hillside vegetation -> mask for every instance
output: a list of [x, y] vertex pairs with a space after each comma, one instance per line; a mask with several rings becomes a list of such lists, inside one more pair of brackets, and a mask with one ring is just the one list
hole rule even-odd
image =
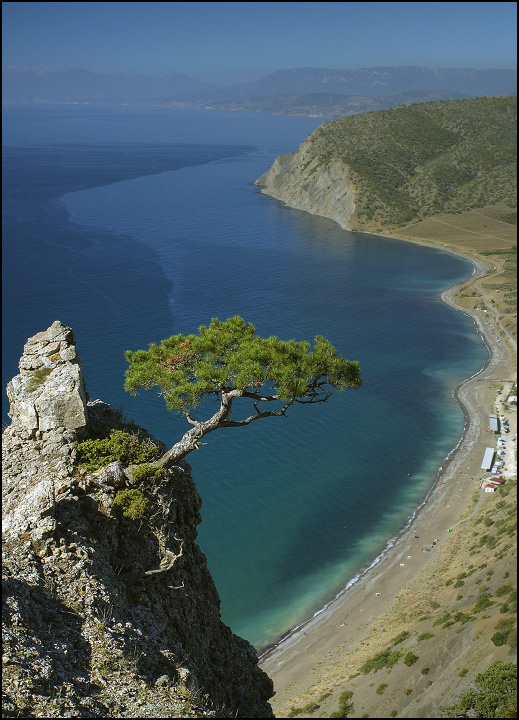
[[[515, 685], [517, 637], [516, 530], [517, 483], [512, 479], [494, 495], [482, 494], [474, 478], [472, 500], [456, 531], [456, 539], [445, 552], [436, 568], [423, 571], [418, 578], [404, 587], [391, 611], [377, 620], [361, 643], [353, 643], [348, 639], [324, 660], [320, 661], [301, 683], [305, 688], [296, 693], [291, 686], [274, 696], [273, 707], [278, 717], [517, 717], [516, 695], [509, 697], [498, 691], [499, 711], [465, 712], [468, 690], [475, 691], [474, 679], [479, 667], [487, 669], [501, 662], [513, 670]], [[451, 695], [456, 698], [455, 704], [447, 700]]]
[[311, 135], [312, 155], [317, 161], [312, 168], [312, 172], [339, 158], [350, 168], [352, 180], [356, 188], [355, 224], [361, 229], [405, 225], [438, 214], [459, 212], [503, 201], [511, 208], [516, 208], [516, 97], [483, 97], [470, 99], [424, 103], [354, 116], [324, 123]]

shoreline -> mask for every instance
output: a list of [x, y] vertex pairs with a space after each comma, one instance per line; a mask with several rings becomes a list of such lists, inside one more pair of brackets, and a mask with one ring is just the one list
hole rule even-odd
[[[258, 656], [260, 662], [266, 658], [293, 635], [303, 629], [317, 617], [324, 612], [356, 583], [362, 580], [365, 575], [376, 566], [395, 545], [399, 538], [409, 529], [419, 513], [426, 504], [435, 486], [441, 479], [446, 470], [443, 464], [438, 469], [430, 488], [422, 502], [415, 508], [405, 525], [389, 538], [384, 548], [371, 562], [368, 566], [360, 569], [357, 575], [348, 580], [344, 588], [337, 593], [335, 597], [327, 602], [309, 618], [292, 628], [279, 639], [261, 651]], [[491, 362], [492, 349], [484, 333], [478, 327], [476, 315], [448, 300], [444, 297], [455, 292], [461, 285], [456, 285], [440, 294], [439, 298], [442, 302], [472, 318], [476, 327], [476, 331], [481, 335], [489, 354], [484, 366], [470, 377], [462, 381], [452, 390], [452, 394], [462, 411], [465, 419], [463, 432], [457, 444], [447, 455], [444, 460], [448, 464], [454, 459], [454, 455], [462, 446], [469, 428], [470, 418], [470, 413], [460, 396], [460, 391], [465, 385], [485, 371]], [[478, 264], [475, 259], [463, 254], [447, 250], [446, 252], [463, 257], [473, 263], [473, 270], [468, 282], [484, 274], [485, 268], [483, 263]], [[437, 247], [430, 244], [365, 231], [367, 234], [396, 239], [427, 247]]]
[[[452, 392], [465, 417], [463, 434], [438, 471], [424, 500], [415, 510], [404, 527], [388, 540], [386, 547], [368, 568], [359, 571], [358, 576], [347, 581], [346, 587], [312, 617], [291, 630], [279, 641], [262, 651], [258, 663], [274, 680], [276, 692], [279, 697], [290, 686], [292, 695], [297, 695], [296, 687], [319, 661], [324, 662], [344, 641], [342, 627], [347, 628], [347, 642], [354, 647], [373, 630], [381, 615], [390, 611], [403, 587], [414, 580], [441, 555], [442, 545], [455, 535], [455, 528], [469, 509], [472, 492], [467, 492], [461, 498], [460, 481], [469, 483], [483, 474], [480, 467], [482, 446], [488, 443], [483, 428], [484, 419], [488, 420], [488, 402], [495, 403], [496, 390], [488, 392], [489, 384], [515, 380], [506, 372], [514, 363], [514, 349], [505, 340], [500, 348], [492, 326], [483, 324], [481, 315], [455, 302], [458, 285], [441, 293], [439, 300], [471, 317], [488, 350], [487, 362], [479, 371], [456, 386]], [[474, 270], [467, 282], [473, 282], [488, 275], [489, 265], [479, 258], [426, 242], [388, 236], [393, 238], [439, 249], [465, 258], [473, 264]], [[427, 540], [440, 539], [433, 552], [419, 552], [417, 544], [426, 542], [425, 535]], [[365, 622], [355, 630], [351, 626], [361, 620]], [[454, 483], [455, 474], [462, 478]], [[465, 469], [472, 472], [461, 472], [466, 461]]]

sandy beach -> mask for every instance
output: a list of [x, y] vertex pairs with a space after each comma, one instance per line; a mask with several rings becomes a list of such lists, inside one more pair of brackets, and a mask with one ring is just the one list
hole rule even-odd
[[[307, 622], [260, 658], [260, 665], [274, 681], [276, 695], [272, 704], [277, 716], [284, 717], [282, 708], [289, 698], [296, 697], [307, 688], [317, 666], [324, 664], [342, 647], [357, 648], [382, 627], [384, 615], [390, 612], [403, 588], [410, 585], [428, 570], [431, 574], [440, 564], [451, 543], [455, 542], [457, 527], [464, 515], [473, 510], [474, 491], [481, 486], [481, 464], [486, 447], [496, 447], [496, 439], [489, 431], [489, 412], [502, 412], [500, 402], [507, 397], [516, 379], [516, 342], [504, 333], [497, 319], [489, 313], [471, 311], [457, 304], [454, 299], [457, 287], [441, 295], [444, 302], [471, 316], [489, 348], [489, 359], [484, 369], [455, 390], [455, 395], [465, 414], [466, 422], [463, 438], [441, 469], [429, 495], [409, 526], [375, 565], [317, 616]], [[511, 477], [516, 474], [517, 443], [512, 441], [517, 431], [516, 409], [506, 413], [510, 423], [507, 447], [507, 472], [502, 475]], [[476, 267], [471, 281], [476, 287], [480, 278], [488, 277], [489, 269], [476, 258], [469, 257]], [[481, 489], [478, 503], [484, 502], [484, 493]]]

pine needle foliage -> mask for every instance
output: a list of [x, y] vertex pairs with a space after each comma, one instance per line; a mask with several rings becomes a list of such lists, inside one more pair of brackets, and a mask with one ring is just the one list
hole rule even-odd
[[339, 390], [360, 385], [360, 364], [341, 358], [329, 342], [320, 336], [316, 336], [313, 351], [308, 342], [282, 341], [275, 337], [263, 338], [257, 335], [253, 325], [236, 316], [223, 322], [214, 317], [209, 326], [201, 326], [199, 335], [174, 335], [159, 345], [151, 344], [148, 351], [125, 352], [130, 365], [127, 371], [125, 389], [134, 394], [140, 389], [159, 387], [169, 409], [184, 412], [189, 408], [196, 408], [202, 399], [210, 395], [218, 396], [235, 389], [254, 400], [261, 400], [264, 396], [258, 389], [272, 386], [274, 399], [308, 402], [322, 400], [329, 396], [327, 386]]
[[[151, 343], [148, 350], [128, 351], [124, 354], [129, 363], [126, 375], [125, 389], [135, 395], [139, 390], [156, 388], [164, 399], [168, 409], [183, 414], [195, 428], [181, 440], [167, 462], [169, 467], [174, 456], [178, 460], [197, 446], [199, 439], [209, 432], [224, 427], [239, 427], [261, 418], [284, 415], [289, 407], [295, 403], [309, 404], [327, 401], [333, 391], [359, 387], [361, 383], [359, 363], [342, 358], [327, 340], [320, 336], [315, 337], [313, 349], [308, 342], [292, 340], [284, 341], [275, 336], [264, 338], [257, 334], [254, 326], [238, 316], [222, 321], [214, 317], [209, 326], [200, 326], [198, 334], [174, 335], [158, 344]], [[191, 414], [208, 398], [220, 401], [220, 408], [207, 420], [196, 420]], [[247, 413], [238, 418], [231, 414], [233, 403], [238, 398], [248, 402]]]

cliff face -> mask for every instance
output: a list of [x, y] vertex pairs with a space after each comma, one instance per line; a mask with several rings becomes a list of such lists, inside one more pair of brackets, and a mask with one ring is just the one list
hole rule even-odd
[[[4, 709], [10, 717], [184, 717], [188, 716], [249, 717], [273, 717], [268, 701], [273, 692], [271, 679], [257, 667], [257, 655], [248, 642], [234, 635], [220, 620], [218, 594], [206, 565], [206, 558], [195, 543], [201, 503], [187, 463], [176, 466], [159, 478], [138, 484], [147, 502], [146, 512], [136, 520], [125, 516], [113, 499], [129, 482], [120, 463], [91, 475], [74, 468], [78, 441], [99, 430], [117, 427], [121, 419], [112, 407], [99, 401], [88, 403], [72, 331], [58, 322], [26, 342], [18, 376], [8, 385], [12, 423], [3, 434], [3, 503]], [[148, 436], [145, 429], [135, 429], [140, 438]]]
[[517, 145], [516, 97], [484, 97], [409, 105], [346, 117], [324, 123], [311, 134], [293, 155], [278, 158], [270, 170], [256, 182], [265, 192], [293, 207], [333, 219], [346, 229], [380, 232], [404, 227], [441, 214], [457, 214], [490, 205], [505, 203], [512, 210], [516, 209], [517, 195], [516, 167]]
[[355, 208], [355, 187], [351, 179], [348, 167], [339, 159], [334, 160], [324, 167], [319, 165], [319, 160], [313, 155], [311, 138], [301, 144], [299, 151], [290, 155], [278, 157], [270, 169], [254, 183], [261, 187], [261, 192], [284, 202], [287, 206], [332, 219], [340, 224], [345, 229], [351, 229], [351, 221]]

